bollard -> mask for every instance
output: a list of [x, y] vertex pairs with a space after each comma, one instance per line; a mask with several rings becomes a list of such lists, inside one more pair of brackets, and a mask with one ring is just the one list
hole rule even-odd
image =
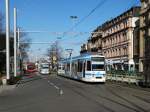
[[5, 85], [7, 85], [7, 79], [5, 78], [2, 79], [2, 84]]

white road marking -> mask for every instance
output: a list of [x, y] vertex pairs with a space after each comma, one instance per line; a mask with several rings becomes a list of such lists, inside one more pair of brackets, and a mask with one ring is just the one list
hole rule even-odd
[[47, 80], [48, 83], [56, 89], [59, 90], [59, 95], [63, 95], [64, 94], [63, 90], [53, 83], [49, 81], [51, 80], [48, 80], [47, 78], [43, 77], [41, 77], [45, 80]]
[[54, 84], [49, 81], [50, 85], [54, 86]]
[[54, 86], [57, 90], [61, 89], [55, 85]]
[[59, 95], [63, 95], [64, 94], [63, 90], [53, 83], [49, 81], [48, 82], [49, 84], [58, 90], [59, 90]]
[[62, 95], [64, 94], [62, 89], [60, 89], [59, 94]]

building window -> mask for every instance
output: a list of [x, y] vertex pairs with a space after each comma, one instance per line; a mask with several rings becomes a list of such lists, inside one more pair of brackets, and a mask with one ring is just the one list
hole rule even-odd
[[125, 48], [124, 51], [124, 55], [128, 55], [128, 51], [127, 53], [128, 48]]
[[121, 50], [119, 47], [119, 56], [121, 56], [122, 55]]
[[111, 28], [110, 30], [112, 35], [113, 31], [112, 27], [111, 26]]
[[111, 44], [112, 46], [112, 41], [113, 41], [111, 37]]
[[122, 41], [127, 41], [127, 34], [128, 33], [124, 32], [124, 40]]
[[117, 48], [115, 51], [115, 56], [117, 56]]
[[118, 25], [116, 25], [116, 31], [118, 31]]
[[119, 44], [120, 41], [120, 34], [119, 34], [117, 39]]
[[117, 43], [117, 34], [115, 38], [115, 43]]
[[148, 28], [148, 35], [150, 38], [150, 28]]
[[106, 51], [104, 51], [104, 56], [106, 56]]
[[148, 17], [148, 21], [150, 21], [150, 13], [149, 11]]
[[114, 49], [113, 51], [113, 56], [115, 56]]

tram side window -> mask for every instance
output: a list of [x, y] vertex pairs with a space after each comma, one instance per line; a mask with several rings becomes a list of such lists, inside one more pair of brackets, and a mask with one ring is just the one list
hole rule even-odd
[[82, 72], [82, 62], [78, 62], [78, 72]]
[[67, 64], [65, 64], [65, 70], [67, 70]]
[[87, 61], [87, 71], [91, 71], [91, 61]]
[[70, 65], [71, 64], [67, 63], [67, 71], [71, 70], [70, 69]]

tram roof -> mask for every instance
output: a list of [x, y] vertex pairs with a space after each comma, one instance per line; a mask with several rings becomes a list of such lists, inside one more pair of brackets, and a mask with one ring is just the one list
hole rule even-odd
[[[83, 54], [75, 57], [72, 57], [72, 60], [75, 60], [82, 59], [80, 60], [85, 59], [90, 59], [92, 57], [105, 57], [102, 55], [97, 54], [85, 53], [87, 54]], [[71, 58], [67, 58], [60, 61], [61, 62], [70, 61]]]

